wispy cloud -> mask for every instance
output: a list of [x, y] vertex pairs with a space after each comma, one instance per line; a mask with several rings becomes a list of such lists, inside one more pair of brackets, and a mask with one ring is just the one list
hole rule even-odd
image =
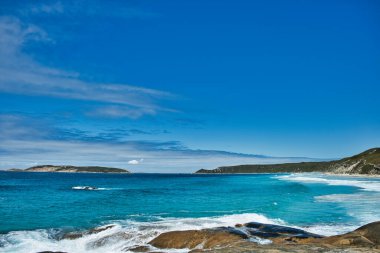
[[281, 158], [258, 155], [244, 154], [215, 150], [198, 150], [190, 149], [180, 142], [176, 141], [137, 140], [130, 140], [123, 138], [97, 138], [92, 134], [85, 131], [68, 129], [71, 133], [75, 132], [79, 137], [75, 139], [73, 136], [65, 137], [62, 129], [57, 129], [42, 121], [17, 115], [0, 115], [0, 168], [4, 169], [14, 167], [24, 168], [36, 164], [60, 164], [87, 165], [101, 165], [128, 168], [136, 172], [192, 172], [201, 168], [213, 168], [224, 165], [230, 165], [254, 163], [270, 163], [311, 160], [303, 158]]
[[[48, 131], [53, 135], [53, 139], [71, 140], [88, 141], [103, 141], [110, 142], [108, 141], [119, 142], [123, 141], [131, 137], [145, 135], [153, 136], [153, 135], [166, 133], [168, 131], [162, 130], [163, 131], [157, 130], [147, 131], [135, 129], [104, 129], [99, 131], [93, 132], [79, 129], [75, 128], [56, 128], [53, 132], [53, 130]], [[1, 115], [0, 118], [1, 121]]]
[[87, 82], [81, 79], [77, 73], [68, 72], [58, 69], [45, 66], [37, 62], [31, 57], [24, 53], [23, 48], [26, 44], [32, 41], [42, 43], [48, 43], [52, 41], [44, 30], [37, 26], [23, 23], [19, 19], [14, 17], [2, 16], [0, 19], [0, 92], [4, 92], [35, 96], [47, 96], [70, 99], [99, 102], [105, 104], [103, 107], [96, 108], [88, 114], [91, 115], [117, 117], [127, 117], [135, 119], [145, 115], [154, 115], [158, 112], [163, 111], [174, 111], [173, 109], [165, 108], [157, 104], [159, 100], [172, 98], [175, 96], [167, 92], [124, 84], [100, 83]]
[[152, 18], [160, 16], [159, 14], [151, 11], [140, 8], [136, 6], [131, 5], [131, 3], [127, 4], [120, 4], [119, 2], [113, 1], [92, 0], [76, 1], [67, 0], [65, 1], [46, 1], [38, 3], [32, 3], [26, 6], [20, 10], [20, 13], [24, 15], [56, 15], [72, 17], [73, 15], [77, 15], [89, 17], [91, 16], [102, 17], [131, 18]]
[[119, 118], [126, 117], [130, 118], [135, 119], [139, 118], [144, 115], [155, 115], [157, 111], [151, 108], [138, 107], [120, 106], [113, 105], [111, 106], [107, 106], [101, 107], [87, 113], [87, 115], [92, 116], [96, 116], [114, 118]]
[[[35, 4], [27, 9], [29, 10], [29, 12], [33, 14], [60, 14], [64, 13], [64, 10], [65, 8], [62, 2], [58, 1], [56, 2], [43, 3]], [[23, 10], [25, 14], [25, 12], [27, 11]]]

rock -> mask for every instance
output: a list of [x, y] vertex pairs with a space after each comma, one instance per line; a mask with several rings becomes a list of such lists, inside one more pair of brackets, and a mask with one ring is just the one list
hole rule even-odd
[[380, 245], [380, 221], [376, 222], [370, 223], [361, 227], [354, 231], [354, 233], [357, 233], [364, 237], [370, 241], [377, 245]]
[[101, 232], [112, 228], [116, 226], [114, 225], [106, 225], [108, 226], [103, 226], [94, 228], [88, 231], [90, 232], [87, 233], [92, 234], [93, 234]]
[[249, 235], [267, 239], [281, 238], [285, 240], [291, 241], [293, 239], [322, 238], [323, 236], [307, 232], [303, 230], [295, 228], [277, 225], [270, 224], [266, 224], [255, 222], [251, 222], [244, 225], [245, 229]]
[[354, 248], [356, 249], [341, 247], [330, 247], [323, 245], [299, 245], [301, 244], [293, 245], [274, 244], [264, 245], [259, 245], [252, 242], [247, 241], [245, 242], [239, 243], [229, 246], [222, 248], [218, 248], [202, 250], [200, 249], [191, 250], [190, 253], [379, 253], [379, 251], [373, 249], [365, 248]]
[[86, 235], [89, 235], [99, 233], [106, 230], [113, 228], [116, 225], [106, 225], [108, 226], [103, 226], [94, 228], [90, 230], [82, 232], [71, 232], [66, 234], [61, 238], [63, 239], [67, 239], [72, 240], [80, 238]]
[[[361, 253], [380, 252], [380, 222], [376, 222], [365, 225], [352, 232], [346, 234], [328, 237], [324, 237], [299, 229], [283, 226], [251, 222], [242, 226], [238, 225], [233, 228], [227, 227], [213, 229], [178, 231], [174, 231], [161, 234], [149, 243], [153, 246], [162, 249], [168, 248], [181, 249], [187, 248], [191, 250], [190, 253], [199, 253], [203, 252], [212, 253], [248, 253], [252, 252], [259, 253], [283, 253], [287, 252], [298, 253], [318, 252], [322, 253]], [[272, 240], [272, 244], [261, 245], [248, 240], [248, 236], [260, 237]]]
[[118, 232], [100, 238], [96, 240], [89, 242], [87, 245], [88, 248], [96, 249], [100, 247], [102, 247], [106, 245], [110, 245], [116, 242], [123, 241], [130, 239], [131, 239], [132, 236], [133, 235], [122, 232]]
[[327, 244], [335, 245], [352, 246], [366, 246], [375, 247], [373, 246], [380, 247], [380, 221], [376, 222], [370, 223], [359, 228], [352, 232], [346, 233], [346, 234], [328, 237], [319, 240], [319, 242]]
[[161, 234], [150, 242], [148, 243], [157, 248], [164, 249], [169, 248], [180, 249], [187, 248], [191, 249], [200, 248], [206, 249], [225, 246], [230, 245], [234, 243], [243, 241], [243, 240], [249, 238], [245, 234], [235, 229], [231, 228], [218, 228], [214, 229], [193, 230], [181, 231], [174, 231], [168, 232]]
[[82, 237], [86, 234], [85, 233], [79, 232], [72, 232], [68, 233], [64, 235], [63, 235], [62, 239], [66, 239], [71, 240], [77, 239]]
[[149, 252], [150, 250], [151, 249], [147, 246], [140, 246], [130, 249], [129, 250], [129, 251], [136, 252]]
[[40, 252], [36, 252], [39, 253], [66, 253], [68, 252], [54, 251], [44, 251]]

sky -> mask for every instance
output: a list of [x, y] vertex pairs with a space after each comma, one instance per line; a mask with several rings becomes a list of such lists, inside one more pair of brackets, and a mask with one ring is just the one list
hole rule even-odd
[[0, 5], [0, 169], [21, 168], [44, 164], [97, 165], [125, 168], [135, 172], [192, 172], [202, 168], [211, 169], [224, 165], [255, 163], [269, 163], [339, 158], [355, 154], [380, 145], [380, 2], [375, 0], [293, 0], [243, 1], [239, 0], [177, 1], [15, 1], [1, 0]]

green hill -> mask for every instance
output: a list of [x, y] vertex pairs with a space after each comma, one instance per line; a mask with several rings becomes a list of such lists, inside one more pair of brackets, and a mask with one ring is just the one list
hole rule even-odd
[[376, 175], [380, 175], [380, 148], [373, 148], [357, 155], [339, 160], [324, 162], [310, 162], [292, 163], [276, 164], [254, 165], [247, 165], [225, 166], [210, 170], [205, 170], [203, 169], [196, 172], [197, 174], [220, 173], [283, 173], [290, 172], [288, 173], [307, 172], [321, 172], [339, 174], [357, 174]]
[[36, 166], [28, 168], [22, 171], [29, 172], [60, 172], [81, 173], [129, 173], [129, 171], [122, 169], [109, 167], [91, 166], [63, 166], [57, 165], [59, 166], [53, 165], [39, 165], [41, 166]]

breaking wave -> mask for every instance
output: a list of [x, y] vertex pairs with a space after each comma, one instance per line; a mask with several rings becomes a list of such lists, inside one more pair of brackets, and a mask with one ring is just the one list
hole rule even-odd
[[121, 188], [99, 188], [91, 186], [74, 186], [70, 189], [77, 190], [89, 190], [87, 191], [96, 190], [116, 190]]
[[337, 176], [333, 176], [318, 174], [310, 174], [304, 173], [306, 174], [292, 174], [288, 175], [276, 176], [277, 179], [290, 181], [306, 183], [319, 183], [336, 186], [351, 186], [359, 188], [365, 191], [369, 191], [380, 192], [380, 180], [375, 178], [370, 180], [367, 178], [364, 179], [359, 177], [352, 177], [350, 178]]
[[[378, 200], [380, 199], [380, 179], [376, 178], [347, 177], [345, 176], [335, 176], [311, 173], [307, 173], [303, 174], [295, 174], [276, 176], [277, 179], [296, 182], [309, 183], [318, 183], [336, 186], [350, 186], [358, 188], [359, 191], [349, 194], [333, 194], [317, 196], [313, 199], [318, 202], [328, 202], [335, 203], [346, 209], [347, 215], [348, 215], [354, 218], [358, 221], [356, 225], [363, 225], [380, 219], [380, 213], [375, 211], [380, 209], [380, 204]], [[352, 230], [358, 226], [342, 226], [344, 227], [326, 226], [322, 225], [309, 228], [310, 232], [318, 233], [328, 235], [333, 235], [336, 229], [341, 232], [347, 232]]]
[[[139, 222], [131, 220], [119, 220], [103, 226], [113, 225], [113, 227], [97, 233], [91, 234], [85, 234], [81, 237], [76, 239], [61, 239], [64, 231], [58, 230], [14, 231], [0, 236], [0, 252], [7, 253], [25, 253], [45, 251], [58, 251], [82, 253], [95, 252], [93, 253], [118, 252], [132, 252], [131, 249], [140, 246], [145, 246], [150, 247], [152, 251], [160, 251], [147, 243], [162, 233], [172, 231], [211, 228], [225, 226], [233, 226], [238, 223], [247, 223], [252, 221], [269, 224], [288, 225], [280, 219], [272, 219], [260, 214], [252, 213], [247, 213], [213, 217], [191, 218], [159, 218], [159, 220], [154, 222]], [[353, 227], [323, 226], [301, 228], [310, 232], [327, 235], [334, 234], [338, 232], [345, 232], [353, 229]], [[264, 244], [271, 243], [268, 239], [252, 238], [253, 241]], [[165, 251], [175, 253], [188, 252], [188, 249]]]

